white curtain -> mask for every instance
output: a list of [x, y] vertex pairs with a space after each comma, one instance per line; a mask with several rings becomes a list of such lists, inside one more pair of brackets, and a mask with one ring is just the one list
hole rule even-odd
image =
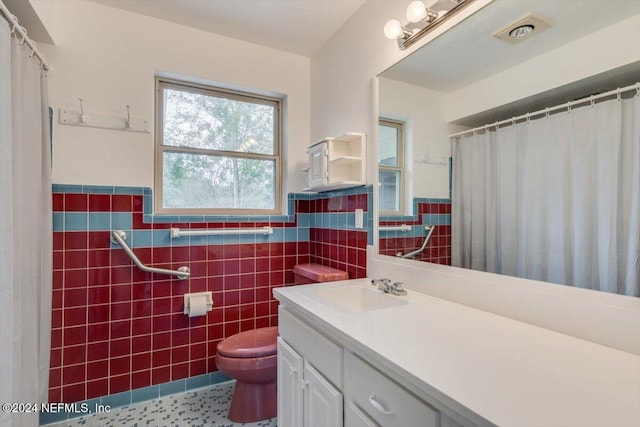
[[628, 99], [610, 100], [497, 129], [453, 139], [452, 248], [452, 263], [456, 266], [640, 297], [640, 95]]
[[[0, 402], [47, 402], [50, 343], [52, 263], [51, 165], [46, 80], [38, 63], [11, 37], [8, 23], [0, 17]], [[11, 414], [0, 410], [0, 426], [38, 426], [38, 414]]]

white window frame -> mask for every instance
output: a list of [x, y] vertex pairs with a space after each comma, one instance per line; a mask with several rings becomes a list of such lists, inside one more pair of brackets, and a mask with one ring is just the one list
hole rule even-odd
[[379, 183], [379, 174], [381, 170], [391, 171], [395, 171], [399, 172], [399, 202], [398, 200], [399, 210], [380, 210], [380, 215], [400, 215], [404, 214], [406, 190], [405, 182], [406, 176], [405, 160], [406, 138], [406, 123], [402, 121], [379, 117], [378, 122], [378, 126], [393, 127], [397, 129], [398, 138], [397, 145], [398, 149], [397, 156], [398, 157], [397, 166], [381, 166], [377, 160], [378, 172], [376, 179]]
[[[154, 212], [159, 214], [182, 215], [277, 215], [282, 213], [282, 132], [283, 117], [282, 112], [282, 99], [239, 90], [231, 90], [226, 88], [161, 77], [156, 77], [155, 82], [156, 99], [155, 108], [155, 148], [154, 181], [155, 185], [154, 204]], [[274, 154], [264, 154], [221, 150], [194, 148], [164, 145], [163, 140], [164, 100], [163, 89], [167, 87], [190, 92], [274, 106]], [[274, 209], [253, 209], [231, 208], [210, 209], [202, 208], [163, 208], [163, 156], [165, 152], [200, 154], [248, 159], [273, 160], [275, 169], [274, 198]]]

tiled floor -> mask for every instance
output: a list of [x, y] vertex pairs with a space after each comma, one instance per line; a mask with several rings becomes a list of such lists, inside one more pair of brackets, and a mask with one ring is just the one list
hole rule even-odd
[[276, 418], [252, 423], [239, 424], [229, 421], [226, 417], [235, 382], [225, 382], [208, 387], [176, 395], [167, 396], [162, 398], [114, 409], [107, 413], [96, 414], [47, 425], [47, 427], [141, 427], [146, 426], [157, 427], [180, 427], [184, 426], [195, 427], [204, 427], [208, 426], [225, 427], [245, 426], [250, 427], [276, 427]]

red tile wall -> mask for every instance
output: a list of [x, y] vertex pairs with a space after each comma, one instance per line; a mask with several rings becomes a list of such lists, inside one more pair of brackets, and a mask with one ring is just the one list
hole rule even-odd
[[[435, 263], [445, 265], [451, 265], [451, 225], [437, 225], [425, 250], [412, 258], [416, 260]], [[395, 256], [400, 252], [404, 254], [414, 251], [422, 246], [425, 237], [393, 237], [381, 238], [379, 242], [380, 248], [380, 253], [384, 255]], [[430, 214], [451, 215], [451, 203], [419, 203], [417, 219], [414, 221], [381, 221], [380, 225], [399, 225], [403, 224], [412, 225], [416, 225], [423, 224], [423, 214]]]
[[[366, 278], [366, 256], [367, 230], [340, 229], [312, 227], [310, 231], [309, 252], [311, 262], [322, 264], [348, 272], [350, 279]], [[299, 212], [322, 213], [341, 213], [352, 212], [356, 209], [368, 210], [368, 194], [356, 194], [331, 197], [307, 201], [301, 201]]]
[[[216, 371], [215, 352], [219, 341], [240, 331], [277, 324], [277, 302], [271, 293], [274, 288], [293, 284], [293, 266], [299, 263], [318, 262], [348, 271], [351, 278], [366, 277], [366, 231], [337, 230], [311, 228], [311, 241], [249, 244], [140, 248], [133, 249], [143, 263], [158, 267], [175, 269], [185, 264], [190, 267], [192, 275], [188, 281], [143, 272], [134, 266], [123, 250], [110, 248], [109, 231], [78, 231], [54, 232], [52, 333], [49, 402], [75, 402]], [[131, 212], [133, 229], [197, 228], [270, 226], [295, 227], [295, 223], [256, 223], [148, 224], [143, 221], [143, 198], [137, 195], [81, 194], [53, 193], [54, 212]], [[366, 205], [366, 194], [329, 199], [296, 201], [297, 211], [311, 213], [340, 209], [344, 212]], [[190, 319], [183, 314], [183, 293], [213, 291], [214, 309], [205, 316]]]
[[350, 279], [366, 278], [366, 255], [367, 235], [367, 231], [361, 231], [315, 228], [311, 228], [310, 233], [310, 241], [309, 245], [311, 262], [322, 264], [348, 272]]

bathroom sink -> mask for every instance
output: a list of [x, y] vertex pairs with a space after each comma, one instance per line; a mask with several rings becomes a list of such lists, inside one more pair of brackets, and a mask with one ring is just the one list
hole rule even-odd
[[316, 292], [317, 296], [335, 305], [348, 310], [362, 312], [383, 309], [407, 304], [407, 301], [402, 299], [404, 297], [398, 297], [387, 294], [373, 288], [348, 286], [346, 287], [336, 287], [321, 289]]

